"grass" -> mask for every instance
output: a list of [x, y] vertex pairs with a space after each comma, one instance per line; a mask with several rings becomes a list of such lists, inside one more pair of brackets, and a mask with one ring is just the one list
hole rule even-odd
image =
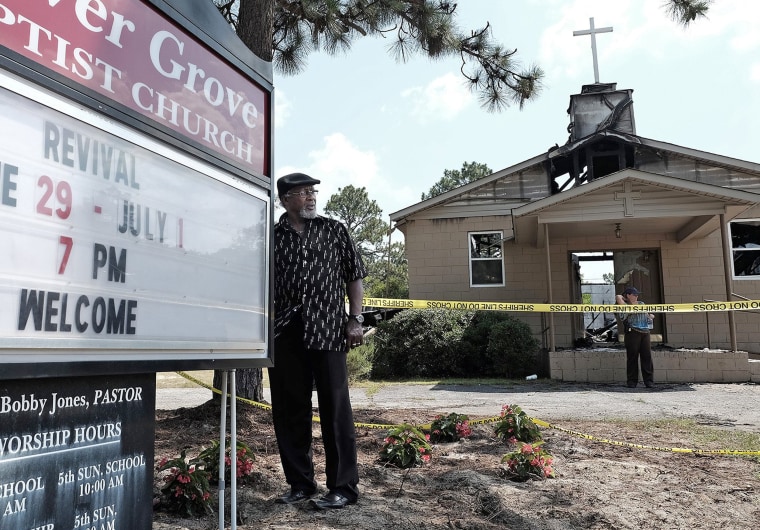
[[[444, 378], [440, 379], [415, 379], [381, 380], [363, 380], [352, 383], [351, 387], [364, 388], [378, 385], [382, 386], [401, 385], [455, 385], [477, 386], [482, 385], [501, 386], [506, 387], [528, 385], [533, 384], [533, 381], [526, 381], [522, 379], [490, 378]], [[562, 382], [549, 379], [541, 379], [540, 381], [545, 384], [556, 384], [558, 387]]]
[[692, 419], [664, 419], [641, 421], [617, 420], [606, 420], [611, 423], [623, 424], [629, 429], [638, 430], [645, 433], [669, 439], [683, 439], [690, 449], [710, 450], [760, 451], [760, 434], [752, 432], [723, 428], [702, 424]]
[[[160, 372], [156, 374], [156, 382], [157, 388], [194, 388], [198, 386], [197, 384], [181, 376], [175, 372]], [[213, 378], [213, 371], [209, 370], [207, 371], [189, 371], [188, 374], [210, 385], [211, 385]]]
[[[424, 380], [417, 379], [409, 380], [394, 380], [390, 381], [366, 379], [352, 382], [351, 387], [364, 388], [367, 395], [375, 394], [381, 389], [388, 386], [397, 385], [464, 385], [475, 386], [482, 385], [517, 386], [532, 383], [518, 379], [489, 378], [445, 378]], [[157, 376], [157, 388], [192, 388], [198, 386], [194, 382], [181, 376], [176, 372], [158, 372]], [[185, 373], [211, 386], [213, 379], [213, 370], [205, 370], [203, 371], [189, 371]], [[268, 370], [263, 370], [264, 387], [268, 388], [269, 384], [268, 377]], [[542, 379], [542, 383], [551, 383], [553, 380]]]
[[[156, 374], [156, 382], [157, 388], [194, 388], [198, 386], [195, 382], [185, 378], [176, 372], [160, 372]], [[212, 385], [214, 372], [213, 370], [205, 370], [203, 371], [187, 371], [186, 373], [208, 385]], [[263, 383], [264, 387], [269, 387], [268, 370], [263, 370]]]

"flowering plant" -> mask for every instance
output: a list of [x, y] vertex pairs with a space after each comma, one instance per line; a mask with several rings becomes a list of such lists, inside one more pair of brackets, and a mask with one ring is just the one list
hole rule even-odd
[[[218, 482], [219, 472], [219, 462], [220, 444], [218, 440], [213, 440], [210, 447], [203, 450], [199, 455], [197, 459], [210, 474], [210, 481], [214, 483]], [[255, 456], [247, 444], [239, 440], [236, 441], [237, 449], [236, 475], [237, 479], [244, 479], [250, 476], [253, 470], [253, 464]], [[225, 482], [229, 483], [231, 479], [231, 449], [229, 437], [226, 444], [225, 465]]]
[[387, 436], [384, 440], [384, 445], [380, 452], [380, 460], [401, 468], [409, 468], [419, 466], [431, 459], [432, 448], [429, 442], [429, 435], [425, 435], [417, 428], [408, 424], [404, 424], [393, 428], [389, 431]]
[[212, 513], [210, 496], [209, 473], [200, 467], [196, 460], [186, 461], [186, 450], [182, 450], [181, 455], [171, 460], [164, 458], [159, 462], [156, 469], [160, 471], [170, 470], [163, 480], [166, 484], [160, 489], [168, 506], [170, 510], [187, 517]]
[[507, 464], [505, 471], [506, 476], [512, 480], [519, 481], [524, 481], [530, 478], [553, 478], [555, 475], [551, 466], [553, 459], [551, 455], [540, 446], [545, 442], [539, 442], [532, 444], [518, 442], [518, 449], [507, 454], [502, 458], [501, 462]]
[[542, 439], [539, 429], [529, 416], [517, 405], [504, 405], [502, 408], [500, 418], [496, 425], [495, 430], [497, 437], [509, 443], [524, 442], [528, 443], [538, 441]]
[[446, 416], [438, 415], [432, 423], [430, 431], [430, 441], [435, 443], [440, 442], [453, 442], [469, 436], [472, 432], [466, 415], [452, 413]]

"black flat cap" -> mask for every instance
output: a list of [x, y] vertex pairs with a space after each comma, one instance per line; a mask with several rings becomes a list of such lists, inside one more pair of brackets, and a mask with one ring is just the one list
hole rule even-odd
[[291, 173], [278, 179], [277, 184], [278, 196], [282, 196], [294, 188], [303, 186], [319, 184], [320, 180], [315, 179], [303, 173]]

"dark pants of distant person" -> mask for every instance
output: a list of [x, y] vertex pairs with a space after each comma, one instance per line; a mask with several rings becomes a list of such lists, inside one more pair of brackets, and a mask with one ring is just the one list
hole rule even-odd
[[292, 490], [299, 490], [309, 493], [315, 493], [317, 489], [314, 473], [312, 442], [312, 389], [316, 383], [319, 406], [319, 414], [326, 461], [326, 485], [330, 492], [337, 492], [351, 500], [358, 499], [358, 474], [355, 430], [348, 388], [348, 378], [345, 352], [306, 349], [303, 344], [303, 325], [300, 320], [289, 325], [275, 341], [275, 368], [269, 368], [273, 420], [281, 461], [286, 479]]
[[630, 328], [625, 332], [624, 340], [626, 349], [627, 365], [627, 380], [628, 384], [635, 384], [638, 382], [639, 362], [640, 357], [642, 379], [646, 383], [653, 383], [653, 364], [651, 350], [650, 334], [636, 331]]

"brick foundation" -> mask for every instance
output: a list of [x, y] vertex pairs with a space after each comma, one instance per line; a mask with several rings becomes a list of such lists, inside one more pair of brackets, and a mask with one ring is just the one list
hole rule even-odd
[[[747, 352], [734, 352], [726, 350], [653, 349], [654, 377], [657, 383], [717, 383], [760, 382], [760, 360], [749, 359]], [[549, 353], [550, 373], [552, 379], [564, 381], [604, 383], [626, 383], [625, 349], [597, 348], [598, 349], [566, 350]]]

